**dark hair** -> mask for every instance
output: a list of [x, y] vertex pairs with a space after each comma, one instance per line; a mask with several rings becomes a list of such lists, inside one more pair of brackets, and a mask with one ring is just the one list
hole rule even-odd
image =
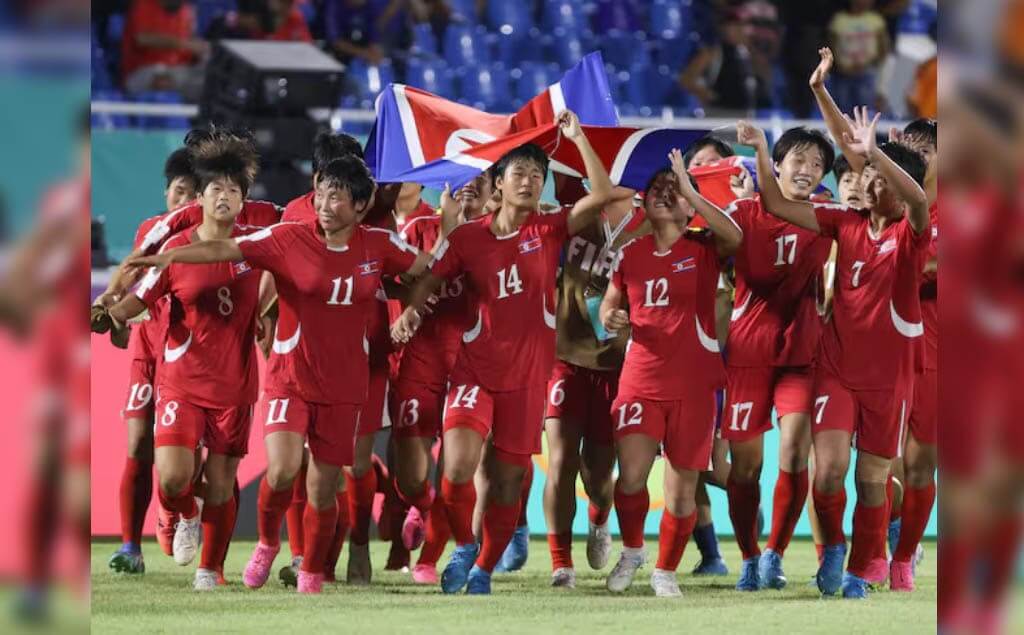
[[496, 180], [499, 176], [503, 176], [509, 165], [520, 162], [532, 162], [536, 164], [546, 179], [549, 161], [549, 157], [541, 147], [532, 143], [525, 143], [511, 150], [505, 154], [492, 166], [493, 172], [493, 179], [496, 186]]
[[320, 173], [328, 163], [337, 158], [348, 155], [352, 155], [362, 159], [364, 158], [362, 147], [357, 140], [348, 134], [340, 133], [335, 134], [327, 131], [320, 131], [315, 137], [313, 143], [313, 153], [312, 168], [314, 174]]
[[921, 154], [901, 144], [889, 142], [879, 145], [879, 149], [888, 157], [899, 166], [916, 182], [923, 187], [927, 167]]
[[929, 145], [937, 146], [937, 120], [928, 118], [918, 118], [907, 124], [903, 131], [905, 137], [912, 139], [918, 139]]
[[191, 180], [195, 186], [197, 179], [192, 167], [191, 157], [188, 148], [179, 148], [170, 154], [165, 162], [164, 169], [164, 174], [166, 181], [166, 186], [169, 187], [176, 178], [181, 177]]
[[837, 183], [842, 180], [843, 176], [847, 173], [852, 171], [852, 167], [849, 162], [843, 154], [839, 154], [835, 159], [833, 166], [833, 170]]
[[818, 146], [823, 159], [823, 174], [826, 174], [832, 170], [835, 159], [835, 151], [828, 139], [821, 131], [810, 129], [801, 126], [787, 130], [776, 142], [772, 151], [773, 163], [780, 164], [791, 151], [808, 146]]
[[349, 191], [353, 204], [368, 202], [373, 194], [375, 183], [369, 169], [361, 158], [349, 154], [334, 159], [328, 162], [319, 173], [319, 181], [321, 185], [331, 186]]
[[192, 148], [205, 141], [217, 138], [232, 137], [238, 138], [251, 144], [255, 147], [255, 137], [253, 131], [247, 128], [239, 126], [229, 126], [219, 125], [211, 122], [204, 128], [196, 128], [189, 130], [184, 137], [183, 144], [188, 148]]
[[[645, 198], [657, 179], [664, 175], [674, 175], [673, 169], [669, 166], [665, 166], [655, 171], [649, 178], [643, 190]], [[696, 190], [698, 188], [697, 179], [692, 175], [688, 174], [691, 183]]]
[[733, 156], [735, 153], [732, 147], [727, 143], [711, 135], [707, 135], [692, 143], [683, 156], [684, 165], [689, 168], [694, 156], [703, 149], [707, 147], [714, 147], [716, 151], [722, 158]]
[[226, 177], [241, 186], [243, 197], [247, 194], [255, 179], [259, 165], [259, 158], [252, 141], [228, 134], [215, 134], [210, 137], [196, 142], [188, 148], [191, 159], [192, 168], [196, 178], [199, 192], [204, 191], [208, 184], [217, 178]]

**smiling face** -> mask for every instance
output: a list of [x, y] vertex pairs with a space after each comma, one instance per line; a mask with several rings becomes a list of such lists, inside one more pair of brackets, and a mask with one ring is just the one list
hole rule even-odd
[[503, 207], [535, 210], [538, 207], [546, 176], [542, 166], [531, 160], [525, 159], [512, 161], [496, 181], [496, 186], [501, 190]]
[[897, 220], [903, 217], [905, 213], [905, 206], [904, 202], [889, 185], [887, 179], [883, 176], [872, 165], [867, 165], [863, 171], [862, 180], [864, 195], [864, 207], [871, 209], [875, 214], [891, 220]]
[[475, 218], [483, 213], [484, 207], [492, 195], [492, 187], [490, 175], [485, 171], [455, 192], [454, 199], [463, 206], [467, 219]]
[[780, 163], [776, 163], [775, 167], [779, 175], [779, 183], [783, 193], [788, 198], [799, 200], [807, 200], [814, 192], [824, 177], [825, 169], [825, 160], [819, 147], [814, 144], [803, 144], [794, 147], [788, 152]]
[[354, 225], [361, 221], [367, 208], [367, 202], [363, 201], [357, 204], [353, 203], [351, 193], [347, 188], [339, 187], [337, 183], [326, 179], [321, 179], [315, 191], [314, 200], [318, 223], [323, 230], [325, 234], [332, 234]]
[[237, 182], [227, 176], [221, 176], [209, 181], [201, 194], [200, 199], [203, 209], [204, 217], [212, 219], [219, 223], [232, 223], [241, 211], [244, 198], [243, 189]]
[[686, 223], [694, 216], [694, 209], [686, 202], [679, 203], [677, 177], [671, 172], [664, 172], [657, 175], [647, 190], [644, 201], [644, 208], [646, 216], [654, 223]]

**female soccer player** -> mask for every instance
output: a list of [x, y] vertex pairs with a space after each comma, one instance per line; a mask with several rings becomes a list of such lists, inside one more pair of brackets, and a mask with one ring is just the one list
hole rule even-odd
[[[638, 568], [644, 564], [643, 528], [649, 505], [647, 479], [660, 445], [665, 449], [665, 507], [660, 529], [659, 556], [650, 584], [660, 598], [681, 596], [675, 573], [697, 519], [695, 495], [699, 476], [710, 465], [714, 430], [715, 392], [724, 382], [724, 371], [715, 329], [715, 299], [721, 259], [734, 253], [744, 237], [740, 229], [723, 211], [699, 194], [688, 176], [678, 148], [669, 155], [672, 167], [655, 173], [646, 189], [645, 211], [654, 232], [624, 247], [601, 306], [602, 321], [609, 332], [631, 326], [631, 341], [627, 349], [617, 397], [612, 407], [619, 470], [614, 499], [625, 549], [607, 579], [608, 590], [621, 593], [630, 586]], [[708, 230], [687, 228], [696, 212], [707, 222]]]

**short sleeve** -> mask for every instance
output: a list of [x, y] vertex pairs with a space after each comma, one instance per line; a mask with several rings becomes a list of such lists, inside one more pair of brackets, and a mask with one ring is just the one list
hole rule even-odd
[[860, 217], [853, 209], [846, 206], [832, 203], [814, 203], [814, 213], [820, 228], [820, 234], [834, 239], [838, 238], [841, 227], [845, 224], [852, 222], [856, 222]]
[[266, 201], [247, 201], [243, 204], [243, 208], [236, 222], [239, 224], [261, 227], [267, 227], [282, 222], [282, 218], [283, 210], [274, 203]]
[[235, 238], [237, 244], [242, 253], [244, 260], [248, 261], [255, 268], [267, 270], [273, 273], [277, 273], [285, 268], [289, 248], [294, 240], [293, 234], [299, 226], [291, 223], [283, 223], [264, 228], [250, 234]]
[[456, 234], [458, 227], [449, 237], [440, 239], [444, 242], [435, 250], [433, 261], [430, 267], [431, 274], [442, 279], [449, 279], [463, 272], [463, 264], [461, 255], [459, 235]]
[[176, 209], [169, 213], [154, 224], [145, 235], [139, 247], [144, 254], [150, 254], [157, 249], [170, 237], [202, 222], [202, 208], [197, 203]]
[[751, 199], [739, 199], [735, 200], [723, 209], [723, 213], [739, 226], [745, 234], [748, 230], [750, 225], [751, 213], [751, 207], [755, 202]]
[[538, 212], [541, 216], [541, 223], [545, 226], [546, 234], [551, 241], [561, 244], [567, 240], [569, 235], [568, 228], [568, 218], [573, 206], [571, 205], [563, 205], [560, 209], [549, 212]]
[[410, 269], [418, 256], [420, 252], [396, 233], [388, 230], [374, 229], [371, 234], [376, 235], [383, 262], [383, 270], [386, 275], [397, 275], [405, 272]]

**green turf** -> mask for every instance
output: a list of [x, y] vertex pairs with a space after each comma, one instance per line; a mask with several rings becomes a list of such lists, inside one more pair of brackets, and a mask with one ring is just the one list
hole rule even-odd
[[[712, 633], [719, 635], [742, 633], [877, 633], [898, 630], [903, 635], [935, 632], [936, 560], [934, 543], [926, 544], [927, 558], [918, 569], [917, 592], [899, 595], [882, 589], [863, 601], [824, 599], [807, 584], [817, 565], [812, 544], [798, 541], [788, 549], [785, 565], [790, 584], [786, 590], [742, 594], [733, 590], [740, 557], [732, 541], [722, 540], [722, 549], [734, 575], [721, 578], [680, 577], [684, 595], [681, 599], [656, 599], [647, 583], [653, 562], [639, 573], [633, 587], [622, 596], [613, 596], [604, 589], [605, 572], [591, 572], [585, 564], [584, 542], [577, 541], [578, 588], [570, 591], [549, 588], [550, 562], [545, 541], [533, 540], [526, 571], [495, 576], [492, 597], [445, 596], [436, 588], [414, 585], [407, 574], [378, 571], [370, 588], [352, 588], [343, 584], [327, 586], [320, 597], [301, 597], [277, 583], [276, 570], [287, 562], [284, 555], [279, 556], [270, 583], [260, 591], [250, 591], [241, 584], [241, 571], [253, 546], [251, 542], [233, 542], [227, 568], [230, 586], [202, 594], [189, 588], [194, 567], [178, 567], [151, 542], [146, 542], [147, 574], [133, 577], [109, 573], [105, 562], [116, 546], [108, 541], [93, 544], [92, 632], [97, 633], [174, 631], [178, 633], [216, 632], [341, 633], [571, 633]], [[386, 544], [373, 543], [373, 562], [380, 568], [386, 560]], [[688, 572], [698, 556], [691, 546], [679, 570]], [[649, 541], [649, 557], [656, 557], [656, 542]], [[344, 576], [344, 555], [338, 571]]]

